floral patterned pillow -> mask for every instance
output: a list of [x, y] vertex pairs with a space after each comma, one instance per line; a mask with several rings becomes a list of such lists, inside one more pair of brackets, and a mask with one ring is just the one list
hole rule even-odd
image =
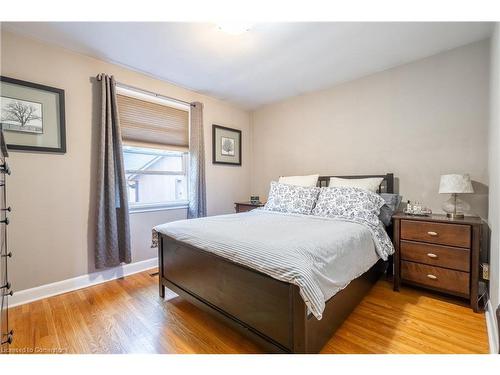
[[309, 215], [313, 209], [320, 191], [320, 187], [307, 187], [284, 184], [272, 181], [271, 183], [270, 190], [267, 202], [264, 207], [266, 210], [283, 212], [288, 213], [296, 213]]
[[312, 213], [313, 215], [327, 217], [338, 217], [353, 220], [362, 220], [373, 225], [377, 225], [381, 222], [378, 217], [381, 207], [385, 204], [385, 200], [375, 193], [364, 189], [353, 187], [328, 187], [322, 188], [315, 207]]

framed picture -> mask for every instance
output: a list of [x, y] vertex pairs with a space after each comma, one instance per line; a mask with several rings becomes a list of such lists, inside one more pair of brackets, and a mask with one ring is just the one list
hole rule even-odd
[[64, 90], [21, 80], [0, 76], [0, 122], [4, 131], [4, 135], [8, 150], [66, 153], [65, 125]]
[[242, 136], [241, 131], [239, 130], [212, 124], [212, 142], [213, 164], [224, 164], [241, 166], [242, 162], [241, 152]]

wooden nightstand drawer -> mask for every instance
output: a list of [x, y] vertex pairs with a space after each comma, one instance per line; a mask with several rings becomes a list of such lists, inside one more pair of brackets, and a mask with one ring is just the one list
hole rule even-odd
[[470, 250], [468, 249], [416, 242], [402, 240], [400, 244], [401, 259], [436, 266], [448, 268], [462, 271], [469, 272], [470, 268]]
[[470, 274], [465, 272], [457, 271], [406, 261], [401, 261], [401, 279], [442, 291], [449, 292], [465, 297], [469, 297], [469, 286]]
[[235, 211], [238, 213], [247, 212], [257, 208], [262, 207], [266, 204], [261, 202], [260, 203], [242, 202], [235, 202]]
[[442, 223], [420, 221], [402, 220], [401, 223], [401, 238], [406, 240], [421, 241], [438, 244], [468, 248], [471, 246], [471, 229], [469, 225], [465, 225]]
[[236, 211], [241, 213], [242, 212], [247, 212], [252, 210], [256, 208], [255, 206], [245, 205], [239, 205], [236, 209]]
[[393, 239], [395, 248], [394, 265], [394, 290], [398, 291], [402, 282], [408, 285], [414, 285], [431, 289], [468, 299], [471, 307], [476, 312], [480, 312], [479, 277], [482, 228], [484, 224], [480, 217], [466, 217], [462, 219], [451, 219], [443, 215], [433, 215], [425, 217], [416, 217], [407, 215], [403, 213], [398, 213], [392, 216], [394, 232]]

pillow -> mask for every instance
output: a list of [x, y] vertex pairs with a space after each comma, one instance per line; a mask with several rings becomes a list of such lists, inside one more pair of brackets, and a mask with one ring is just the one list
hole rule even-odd
[[273, 181], [271, 183], [270, 190], [267, 202], [264, 207], [266, 210], [310, 215], [316, 201], [321, 188], [318, 187], [306, 187], [284, 184]]
[[331, 177], [329, 183], [329, 187], [355, 187], [365, 189], [371, 191], [375, 193], [378, 191], [380, 185], [384, 178], [370, 178], [350, 179]]
[[326, 187], [321, 189], [316, 205], [312, 213], [313, 215], [327, 217], [339, 217], [347, 219], [356, 220], [356, 219], [365, 221], [373, 225], [379, 225], [380, 221], [378, 217], [381, 207], [385, 204], [385, 200], [377, 194], [362, 188], [352, 187]]
[[300, 176], [296, 176], [280, 177], [278, 182], [284, 184], [299, 186], [312, 187], [316, 187], [319, 176], [319, 174], [314, 175]]
[[380, 193], [381, 198], [384, 199], [385, 203], [380, 210], [379, 218], [386, 226], [390, 226], [392, 216], [397, 210], [403, 197], [397, 194], [384, 193]]

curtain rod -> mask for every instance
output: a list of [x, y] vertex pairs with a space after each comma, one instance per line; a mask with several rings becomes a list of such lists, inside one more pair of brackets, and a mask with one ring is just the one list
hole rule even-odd
[[122, 83], [116, 81], [116, 85], [119, 87], [146, 94], [172, 101], [183, 104], [191, 106], [194, 106], [194, 104], [167, 96], [163, 95], [150, 91], [139, 88]]

